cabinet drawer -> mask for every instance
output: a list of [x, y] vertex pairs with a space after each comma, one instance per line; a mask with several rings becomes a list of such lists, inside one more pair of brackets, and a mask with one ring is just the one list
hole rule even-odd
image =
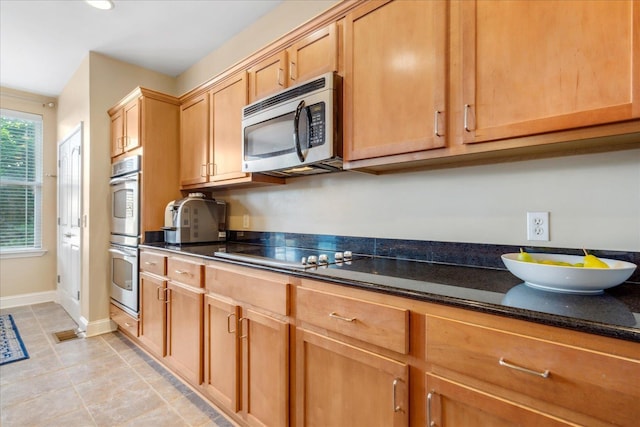
[[166, 263], [167, 257], [160, 254], [153, 253], [149, 252], [141, 251], [140, 254], [140, 270], [159, 275], [164, 276], [166, 273]]
[[409, 310], [367, 301], [299, 287], [297, 291], [297, 316], [299, 320], [372, 344], [404, 354], [408, 354], [409, 318]]
[[207, 290], [243, 302], [266, 309], [276, 314], [289, 315], [289, 288], [288, 277], [283, 275], [251, 269], [220, 264], [212, 264], [206, 266], [206, 277], [205, 282]]
[[200, 288], [203, 287], [203, 273], [204, 265], [196, 261], [170, 256], [167, 260], [167, 276], [172, 280], [184, 284]]
[[120, 329], [133, 336], [138, 337], [139, 335], [139, 330], [138, 328], [139, 324], [138, 320], [137, 320], [122, 310], [118, 307], [110, 303], [110, 318], [118, 325]]
[[633, 425], [640, 416], [640, 406], [636, 405], [640, 397], [640, 389], [634, 379], [640, 378], [640, 361], [608, 355], [593, 351], [468, 323], [427, 315], [426, 322], [426, 360], [433, 365], [433, 372], [439, 371], [438, 366], [463, 374], [470, 377], [599, 419], [617, 425]]

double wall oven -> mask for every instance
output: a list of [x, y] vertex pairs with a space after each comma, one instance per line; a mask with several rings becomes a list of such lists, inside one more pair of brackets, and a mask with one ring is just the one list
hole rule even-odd
[[139, 309], [138, 270], [138, 245], [140, 241], [140, 156], [132, 156], [112, 164], [112, 169], [110, 182], [111, 202], [111, 229], [109, 253], [110, 257], [110, 291], [111, 301], [126, 312], [137, 318]]

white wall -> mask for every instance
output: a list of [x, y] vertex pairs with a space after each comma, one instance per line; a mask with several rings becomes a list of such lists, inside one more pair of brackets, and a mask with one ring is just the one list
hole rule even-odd
[[39, 299], [38, 295], [51, 293], [56, 290], [56, 246], [57, 242], [56, 233], [57, 203], [56, 195], [57, 155], [56, 126], [56, 108], [47, 106], [48, 102], [56, 102], [55, 98], [49, 98], [30, 94], [3, 87], [0, 96], [0, 107], [15, 110], [42, 115], [43, 119], [43, 173], [44, 173], [42, 193], [42, 248], [47, 251], [43, 256], [20, 258], [0, 258], [0, 297], [2, 305], [13, 305], [11, 298], [19, 295], [32, 294], [34, 298]]
[[[640, 251], [640, 149], [626, 151], [427, 171], [375, 176], [352, 172], [289, 179], [286, 185], [267, 188], [234, 190], [214, 194], [230, 202], [230, 229], [242, 230], [242, 216], [249, 213], [251, 230], [309, 233], [441, 241]], [[530, 242], [526, 240], [526, 211], [550, 211], [550, 242]]]

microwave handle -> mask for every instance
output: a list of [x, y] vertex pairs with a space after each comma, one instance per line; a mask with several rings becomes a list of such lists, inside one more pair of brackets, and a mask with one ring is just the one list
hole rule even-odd
[[302, 149], [300, 144], [299, 131], [299, 122], [302, 111], [305, 107], [305, 103], [303, 99], [297, 106], [295, 115], [294, 120], [294, 131], [293, 135], [294, 143], [298, 157], [301, 163], [305, 161], [305, 157], [303, 153], [302, 154]]

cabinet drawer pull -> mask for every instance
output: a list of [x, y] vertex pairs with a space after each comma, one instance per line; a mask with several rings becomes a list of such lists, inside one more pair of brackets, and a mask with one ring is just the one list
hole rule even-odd
[[163, 297], [160, 294], [162, 290], [163, 292], [163, 288], [159, 287], [157, 287], [156, 290], [156, 294], [157, 300], [162, 301], [164, 301]]
[[439, 116], [441, 113], [441, 111], [437, 110], [436, 110], [434, 114], [434, 133], [436, 137], [441, 137], [444, 135], [440, 133], [439, 128]]
[[522, 372], [537, 376], [544, 378], [548, 378], [550, 374], [550, 370], [546, 370], [542, 372], [533, 370], [523, 367], [509, 363], [501, 357], [499, 361], [499, 365]]
[[143, 264], [153, 266], [157, 265], [157, 263], [155, 262], [145, 261], [145, 263]]
[[353, 317], [354, 318], [344, 317], [339, 315], [335, 312], [331, 312], [329, 315], [329, 317], [348, 322], [353, 322], [357, 320], [357, 318]]
[[397, 404], [397, 387], [399, 380], [400, 382], [399, 378], [394, 378], [392, 385], [392, 392], [393, 400], [392, 405], [394, 413], [395, 412], [403, 412], [402, 408], [398, 405]]
[[470, 104], [466, 104], [465, 103], [464, 108], [463, 124], [465, 132], [471, 132], [471, 129], [469, 128], [468, 117], [469, 111], [471, 107]]
[[292, 80], [296, 80], [295, 69], [296, 65], [295, 62], [291, 61], [289, 65], [289, 69], [290, 79]]
[[188, 271], [178, 270], [174, 270], [175, 273], [181, 275], [186, 274], [184, 275], [189, 275], [190, 273]]
[[208, 165], [206, 164], [202, 164], [201, 167], [201, 171], [200, 176], [203, 177], [207, 177], [207, 171]]
[[124, 325], [129, 328], [133, 326], [129, 323], [127, 322], [126, 322], [125, 321]]
[[429, 427], [433, 427], [437, 424], [432, 419], [432, 401], [436, 391], [432, 391], [427, 394], [427, 405], [426, 409], [427, 417], [427, 426]]

